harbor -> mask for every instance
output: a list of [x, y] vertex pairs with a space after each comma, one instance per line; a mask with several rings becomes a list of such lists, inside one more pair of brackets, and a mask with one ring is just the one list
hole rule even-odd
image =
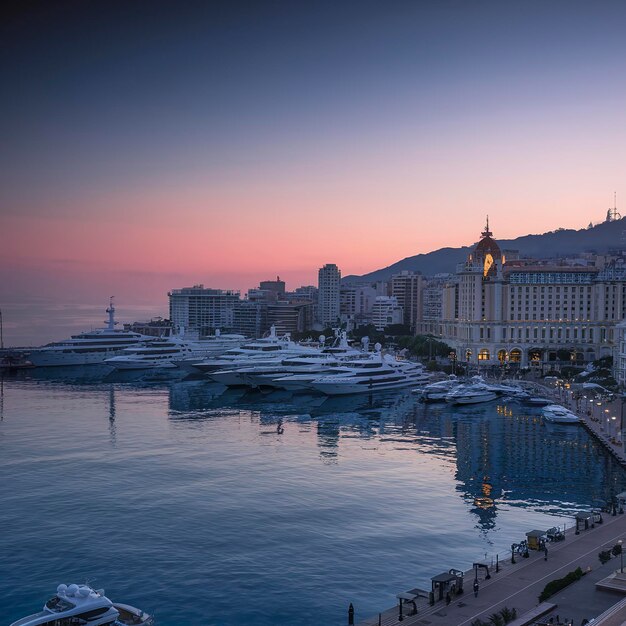
[[[205, 623], [203, 609], [210, 602], [214, 624], [346, 624], [348, 603], [353, 602], [358, 620], [374, 617], [400, 593], [431, 588], [430, 578], [452, 568], [465, 572], [478, 560], [494, 567], [496, 553], [505, 573], [510, 544], [525, 539], [527, 530], [571, 526], [574, 515], [626, 488], [624, 471], [582, 427], [544, 424], [540, 411], [503, 398], [470, 406], [420, 402], [408, 389], [365, 395], [327, 397], [299, 392], [229, 389], [205, 379], [179, 380], [171, 369], [165, 378], [91, 367], [25, 369], [3, 379], [0, 441], [7, 477], [0, 489], [10, 524], [18, 524], [25, 511], [40, 510], [46, 523], [26, 526], [18, 537], [6, 534], [0, 542], [14, 576], [0, 596], [0, 603], [13, 606], [9, 620], [24, 616], [42, 594], [62, 583], [97, 578], [110, 596], [142, 608], [160, 624], [177, 624], [181, 613], [188, 623]], [[46, 548], [46, 536], [68, 527], [61, 551]], [[243, 587], [247, 599], [234, 614], [232, 594]], [[185, 606], [172, 607], [166, 599], [173, 593]], [[39, 573], [33, 576], [28, 565], [36, 559]], [[29, 576], [33, 583], [26, 589], [18, 583]], [[417, 609], [431, 608], [423, 597]], [[130, 560], [127, 554], [129, 541], [134, 546]], [[397, 616], [397, 606], [384, 616]]]

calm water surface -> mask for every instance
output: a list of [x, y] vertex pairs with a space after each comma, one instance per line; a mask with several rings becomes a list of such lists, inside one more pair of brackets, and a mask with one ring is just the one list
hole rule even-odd
[[571, 514], [626, 488], [624, 474], [579, 427], [547, 427], [536, 412], [511, 403], [453, 409], [443, 405], [420, 405], [408, 391], [371, 398], [332, 399], [279, 392], [268, 394], [234, 392], [204, 381], [132, 381], [107, 377], [98, 368], [64, 369], [48, 374], [43, 371], [3, 380], [0, 397], [0, 602], [4, 624], [39, 608], [60, 582], [91, 582], [113, 597], [155, 612], [159, 626], [218, 625], [344, 624], [348, 604], [353, 601], [359, 620], [394, 604], [396, 593], [416, 586], [428, 588], [430, 577], [452, 567], [466, 570], [473, 561], [504, 551], [528, 530], [571, 522]]

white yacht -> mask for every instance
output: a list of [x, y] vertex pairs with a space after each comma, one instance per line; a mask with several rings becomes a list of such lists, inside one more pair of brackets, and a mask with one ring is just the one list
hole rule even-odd
[[452, 390], [460, 385], [460, 383], [456, 377], [453, 376], [448, 379], [428, 384], [421, 389], [414, 389], [413, 392], [419, 394], [421, 399], [425, 402], [430, 402], [445, 401], [446, 397]]
[[580, 422], [580, 418], [569, 410], [560, 405], [551, 404], [544, 407], [542, 412], [544, 419], [548, 422], [563, 424], [575, 424]]
[[230, 349], [237, 348], [249, 339], [243, 335], [231, 333], [222, 333], [219, 329], [215, 329], [215, 334], [196, 339], [196, 343], [202, 346], [202, 353], [198, 356], [179, 358], [174, 359], [173, 362], [176, 366], [184, 370], [197, 373], [199, 370], [194, 366], [209, 357], [222, 355]]
[[380, 345], [376, 344], [378, 354], [372, 358], [363, 360], [356, 360], [350, 363], [348, 371], [320, 377], [311, 382], [312, 388], [328, 395], [342, 395], [363, 393], [400, 388], [425, 383], [430, 380], [430, 375], [425, 373], [422, 365], [406, 360], [399, 360], [389, 355], [381, 356], [380, 351]]
[[491, 401], [497, 397], [497, 393], [491, 388], [483, 383], [477, 382], [471, 384], [459, 385], [448, 393], [445, 398], [448, 403], [460, 405], [463, 404], [473, 404]]
[[114, 318], [115, 310], [112, 297], [109, 306], [106, 310], [108, 319], [106, 327], [81, 333], [63, 341], [57, 342], [32, 350], [27, 357], [34, 366], [63, 366], [101, 364], [108, 358], [121, 354], [126, 348], [139, 345], [143, 342], [153, 338], [137, 333], [115, 328], [117, 323]]
[[296, 353], [312, 352], [314, 348], [300, 345], [292, 341], [289, 334], [279, 337], [274, 326], [272, 326], [269, 333], [266, 337], [245, 343], [238, 347], [230, 349], [221, 355], [208, 358], [194, 364], [195, 368], [208, 374], [221, 370], [229, 370], [254, 364], [258, 364], [275, 361], [280, 358]]
[[86, 585], [62, 584], [57, 587], [56, 594], [49, 600], [45, 604], [42, 611], [17, 620], [10, 626], [71, 626], [85, 624], [92, 626], [118, 626], [135, 625], [152, 626], [154, 621], [152, 616], [130, 605], [114, 603], [104, 595], [104, 590], [95, 590]]
[[[322, 375], [332, 369], [343, 364], [346, 359], [360, 357], [363, 353], [359, 350], [349, 347], [345, 332], [336, 331], [336, 339], [332, 346], [325, 346], [325, 337], [320, 335], [320, 345], [316, 348], [312, 348], [305, 351], [298, 351], [288, 356], [281, 355], [275, 359], [264, 361], [256, 361], [251, 365], [237, 369], [238, 382], [253, 387], [272, 387], [281, 388], [285, 387], [276, 380], [287, 376], [304, 374], [312, 376], [311, 380]], [[216, 380], [220, 379], [220, 373], [215, 373], [211, 376]]]
[[[105, 364], [120, 370], [131, 370], [161, 368], [176, 368], [180, 362], [205, 359], [211, 356], [222, 353], [234, 345], [240, 345], [246, 338], [240, 335], [219, 335], [206, 339], [190, 339], [180, 335], [175, 335], [168, 338], [155, 338], [139, 346], [127, 349], [120, 355], [104, 360]], [[222, 341], [220, 337], [226, 337]]]

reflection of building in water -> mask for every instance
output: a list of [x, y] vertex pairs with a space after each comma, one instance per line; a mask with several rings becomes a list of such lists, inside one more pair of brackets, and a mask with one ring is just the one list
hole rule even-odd
[[339, 440], [341, 430], [339, 421], [322, 421], [317, 422], [317, 434], [318, 446], [320, 450], [320, 458], [326, 463], [337, 463]]
[[539, 505], [546, 503], [562, 507], [562, 512], [567, 512], [565, 507], [586, 508], [598, 502], [605, 502], [625, 484], [624, 472], [597, 445], [581, 427], [547, 427], [538, 417], [500, 410], [501, 418], [491, 415], [486, 419], [459, 420], [457, 424], [457, 479], [463, 483], [458, 487], [474, 504], [473, 512], [477, 515], [483, 528], [493, 528], [499, 502], [506, 501], [510, 504], [535, 502]]

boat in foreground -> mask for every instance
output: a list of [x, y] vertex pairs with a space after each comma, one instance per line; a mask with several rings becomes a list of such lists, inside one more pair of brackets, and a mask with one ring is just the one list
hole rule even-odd
[[84, 624], [92, 626], [127, 626], [132, 625], [151, 626], [155, 623], [152, 616], [130, 605], [124, 604], [116, 604], [104, 595], [104, 590], [95, 590], [87, 585], [69, 584], [71, 585], [60, 584], [57, 588], [56, 594], [45, 603], [43, 610], [15, 621], [11, 626], [70, 626]]

